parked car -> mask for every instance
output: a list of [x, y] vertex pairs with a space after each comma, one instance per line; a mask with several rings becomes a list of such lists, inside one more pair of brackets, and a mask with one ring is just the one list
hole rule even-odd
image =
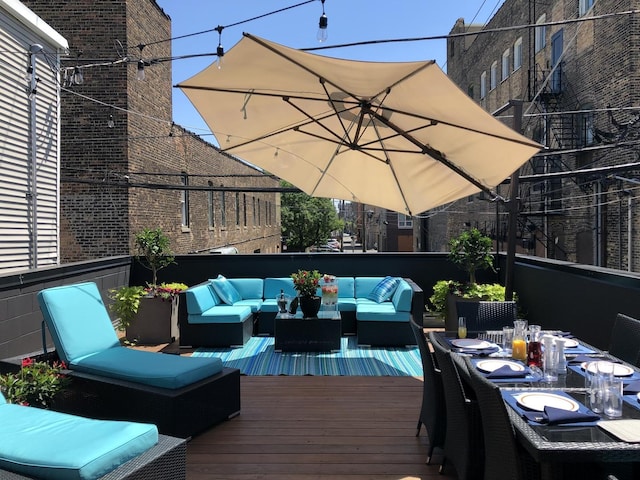
[[317, 246], [312, 246], [310, 250], [313, 252], [340, 252], [340, 249], [338, 248], [333, 247], [328, 244], [323, 244], [325, 245]]

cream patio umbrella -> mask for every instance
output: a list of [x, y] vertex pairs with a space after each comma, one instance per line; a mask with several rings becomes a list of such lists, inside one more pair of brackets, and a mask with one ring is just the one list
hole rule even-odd
[[220, 70], [215, 63], [178, 85], [194, 105], [216, 137], [222, 150], [274, 174], [313, 196], [341, 199], [378, 206], [410, 216], [483, 190], [489, 192], [537, 152], [541, 146], [516, 132], [484, 111], [454, 84], [433, 61], [390, 63], [354, 61], [321, 56], [286, 47], [245, 33], [243, 37], [224, 57], [224, 65]]

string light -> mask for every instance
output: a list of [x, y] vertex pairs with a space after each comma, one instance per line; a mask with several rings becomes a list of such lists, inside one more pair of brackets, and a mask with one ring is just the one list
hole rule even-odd
[[321, 43], [327, 41], [328, 37], [327, 26], [328, 28], [328, 19], [325, 13], [324, 6], [325, 0], [321, 0], [322, 6], [322, 14], [319, 19], [319, 27], [317, 33], [317, 40]]
[[217, 63], [218, 69], [222, 69], [222, 61], [224, 54], [224, 49], [221, 42], [221, 35], [224, 28], [223, 26], [218, 25], [215, 30], [218, 32], [219, 38], [219, 42], [216, 50], [217, 58]]
[[74, 72], [72, 78], [72, 80], [73, 84], [80, 85], [84, 83], [84, 78], [83, 73], [80, 67], [76, 66], [75, 68], [74, 66]]
[[140, 58], [137, 64], [137, 72], [136, 79], [140, 81], [144, 81], [145, 79], [145, 73], [144, 69], [145, 67], [145, 63], [143, 59], [141, 58], [142, 56], [142, 52], [146, 45], [144, 44], [139, 44], [138, 47], [140, 55]]
[[107, 127], [111, 129], [112, 128], [114, 128], [115, 124], [114, 118], [112, 113], [111, 115], [110, 113], [107, 123]]

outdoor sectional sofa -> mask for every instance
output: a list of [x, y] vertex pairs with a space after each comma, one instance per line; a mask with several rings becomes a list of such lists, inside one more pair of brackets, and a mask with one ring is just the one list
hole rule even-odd
[[[274, 335], [274, 320], [278, 310], [276, 298], [281, 292], [292, 297], [297, 296], [290, 277], [264, 278], [235, 278], [223, 279], [237, 291], [236, 301], [227, 303], [221, 298], [219, 286], [214, 289], [214, 283], [219, 277], [194, 286], [182, 293], [178, 316], [180, 335], [180, 347], [217, 347], [243, 345], [250, 338], [252, 330], [260, 335]], [[409, 279], [398, 279], [398, 283], [389, 298], [379, 303], [367, 297], [385, 277], [338, 277], [338, 308], [341, 313], [343, 335], [358, 333], [358, 344], [377, 346], [398, 346], [415, 344], [415, 338], [409, 324], [411, 314], [419, 316], [418, 322], [422, 321], [423, 300], [422, 290]], [[221, 296], [227, 296], [223, 291]]]

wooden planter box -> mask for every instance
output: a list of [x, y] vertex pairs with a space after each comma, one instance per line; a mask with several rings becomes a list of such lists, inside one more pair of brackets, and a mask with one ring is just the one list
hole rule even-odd
[[127, 329], [126, 334], [127, 339], [142, 345], [155, 345], [167, 343], [172, 343], [177, 338], [177, 317], [178, 297], [173, 302], [159, 298], [142, 298], [138, 312], [135, 319]]

